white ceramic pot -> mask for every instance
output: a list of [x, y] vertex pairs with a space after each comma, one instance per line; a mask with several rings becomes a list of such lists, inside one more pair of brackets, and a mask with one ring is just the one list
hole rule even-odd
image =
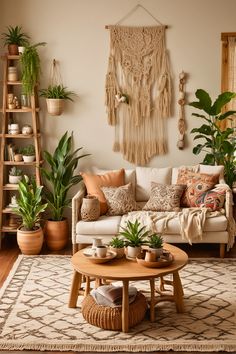
[[127, 249], [127, 256], [130, 258], [136, 258], [141, 252], [141, 247], [134, 247], [128, 246]]
[[22, 127], [22, 134], [24, 135], [28, 135], [32, 134], [33, 131], [31, 126], [30, 125], [26, 125]]
[[25, 48], [24, 46], [18, 46], [18, 50], [19, 54], [22, 54], [24, 52]]
[[29, 156], [23, 155], [23, 161], [26, 162], [31, 162], [35, 161], [35, 155]]
[[22, 176], [15, 176], [9, 175], [9, 183], [12, 184], [17, 184], [22, 180]]

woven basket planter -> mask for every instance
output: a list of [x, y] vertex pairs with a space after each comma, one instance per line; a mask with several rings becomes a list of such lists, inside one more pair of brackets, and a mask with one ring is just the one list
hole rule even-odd
[[[83, 301], [81, 311], [84, 318], [87, 322], [95, 326], [99, 327], [103, 329], [112, 330], [122, 330], [122, 307], [108, 307], [97, 304], [92, 296], [88, 294]], [[142, 321], [145, 315], [147, 308], [147, 302], [145, 296], [138, 291], [135, 301], [129, 305], [129, 328], [133, 327]]]
[[64, 99], [46, 99], [48, 113], [53, 116], [58, 116], [62, 114], [64, 110], [64, 108], [65, 102], [64, 104]]

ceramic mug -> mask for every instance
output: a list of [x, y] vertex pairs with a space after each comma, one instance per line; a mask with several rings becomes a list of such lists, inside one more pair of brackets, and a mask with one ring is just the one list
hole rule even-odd
[[106, 257], [107, 253], [107, 247], [104, 245], [98, 245], [96, 248], [96, 253], [97, 257], [104, 258]]

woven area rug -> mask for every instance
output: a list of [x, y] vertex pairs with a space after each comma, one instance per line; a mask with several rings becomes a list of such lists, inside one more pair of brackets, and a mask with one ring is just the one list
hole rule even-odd
[[[81, 314], [79, 308], [71, 309], [67, 307], [70, 285], [73, 271], [70, 262], [70, 256], [20, 256], [0, 292], [0, 350], [39, 350], [112, 352], [125, 351], [135, 352], [162, 351], [172, 350], [179, 351], [225, 351], [232, 352], [236, 350], [236, 260], [221, 259], [201, 260], [192, 260], [180, 273], [185, 294], [185, 312], [181, 314], [176, 313], [174, 303], [166, 302], [160, 303], [156, 309], [156, 320], [153, 324], [147, 318], [127, 333], [103, 330], [86, 323]], [[143, 288], [146, 284], [137, 284]]]

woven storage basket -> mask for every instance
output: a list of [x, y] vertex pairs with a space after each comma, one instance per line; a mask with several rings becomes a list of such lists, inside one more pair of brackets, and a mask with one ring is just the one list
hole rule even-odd
[[[122, 315], [121, 317], [122, 307], [108, 307], [97, 304], [92, 296], [88, 294], [83, 301], [81, 311], [84, 318], [87, 322], [95, 326], [99, 327], [103, 329], [112, 330], [122, 330]], [[135, 301], [129, 305], [129, 328], [133, 327], [142, 321], [145, 315], [147, 308], [147, 302], [145, 296], [138, 291]]]

